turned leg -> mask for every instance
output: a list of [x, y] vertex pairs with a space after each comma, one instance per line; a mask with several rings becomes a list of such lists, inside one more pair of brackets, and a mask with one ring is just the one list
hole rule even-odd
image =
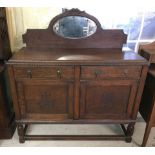
[[130, 123], [127, 127], [126, 133], [126, 137], [125, 141], [128, 143], [130, 143], [132, 140], [132, 136], [134, 132], [134, 127], [135, 123]]
[[25, 142], [24, 137], [24, 126], [22, 124], [18, 124], [17, 127], [19, 137], [19, 141], [20, 143], [24, 143]]
[[146, 126], [145, 132], [142, 144], [142, 147], [145, 147], [149, 136], [151, 130], [152, 124], [151, 122], [148, 122]]

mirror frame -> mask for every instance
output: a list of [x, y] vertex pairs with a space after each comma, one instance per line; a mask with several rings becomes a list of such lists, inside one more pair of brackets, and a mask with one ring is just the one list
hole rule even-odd
[[[65, 39], [71, 39], [69, 40], [76, 39], [84, 39], [89, 37], [95, 34], [98, 30], [98, 29], [102, 28], [100, 23], [97, 18], [96, 18], [93, 16], [89, 14], [84, 11], [80, 11], [79, 9], [72, 8], [74, 9], [68, 10], [60, 14], [53, 18], [48, 27], [48, 29], [52, 30], [53, 33], [57, 36], [61, 37]], [[84, 17], [89, 19], [96, 24], [96, 31], [92, 34], [88, 36], [84, 37], [75, 38], [65, 37], [60, 35], [55, 32], [53, 28], [56, 22], [57, 22], [63, 18], [65, 17], [69, 17], [70, 16], [75, 16]]]

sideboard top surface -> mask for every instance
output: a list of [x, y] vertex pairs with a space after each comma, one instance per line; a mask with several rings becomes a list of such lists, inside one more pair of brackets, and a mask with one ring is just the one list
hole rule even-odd
[[[113, 63], [111, 64], [118, 63], [125, 64], [130, 63], [134, 63], [134, 62], [138, 64], [147, 64], [147, 61], [142, 57], [134, 52], [116, 52], [108, 51], [108, 49], [105, 50], [101, 49], [76, 49], [76, 51], [72, 52], [72, 49], [36, 49], [22, 48], [19, 52], [15, 53], [11, 59], [7, 62], [8, 64], [19, 63], [44, 63], [58, 63], [75, 64], [75, 65], [80, 63], [81, 64], [86, 64], [93, 63], [104, 64]], [[110, 49], [113, 50], [115, 49]]]

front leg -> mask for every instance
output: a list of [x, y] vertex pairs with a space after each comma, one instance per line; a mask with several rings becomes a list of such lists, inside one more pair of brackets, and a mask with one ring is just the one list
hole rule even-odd
[[135, 123], [129, 123], [127, 127], [126, 134], [126, 140], [125, 138], [126, 142], [130, 143], [132, 140], [132, 136], [134, 132], [134, 127]]
[[24, 143], [25, 142], [24, 137], [24, 126], [22, 124], [18, 124], [17, 127], [19, 137], [19, 141], [20, 143]]

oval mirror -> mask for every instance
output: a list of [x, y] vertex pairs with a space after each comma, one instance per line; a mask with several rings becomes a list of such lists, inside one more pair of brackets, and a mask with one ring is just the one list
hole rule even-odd
[[53, 27], [53, 31], [58, 35], [65, 38], [74, 39], [78, 39], [87, 37], [95, 33], [97, 28], [96, 23], [90, 19], [86, 18], [87, 17], [75, 16], [66, 16], [68, 17], [64, 17], [60, 19], [56, 22], [54, 23]]

